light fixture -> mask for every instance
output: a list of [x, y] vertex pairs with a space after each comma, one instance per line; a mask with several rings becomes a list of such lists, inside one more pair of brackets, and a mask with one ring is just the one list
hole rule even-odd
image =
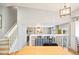
[[64, 8], [59, 10], [60, 17], [67, 16], [67, 15], [71, 15], [71, 7], [66, 7], [68, 6], [64, 5]]

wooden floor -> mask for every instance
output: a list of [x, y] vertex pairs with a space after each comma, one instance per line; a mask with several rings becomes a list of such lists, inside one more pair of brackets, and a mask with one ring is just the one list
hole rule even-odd
[[12, 53], [12, 55], [72, 55], [74, 54], [70, 52], [65, 48], [63, 48], [59, 46], [26, 46], [26, 47], [19, 51], [15, 53]]

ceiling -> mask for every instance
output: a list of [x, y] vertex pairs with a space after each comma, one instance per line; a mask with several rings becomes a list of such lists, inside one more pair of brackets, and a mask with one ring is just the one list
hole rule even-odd
[[[17, 6], [26, 7], [38, 9], [44, 10], [57, 12], [59, 10], [63, 8], [64, 8], [64, 3], [3, 3], [1, 4], [0, 2], [0, 6]], [[70, 6], [71, 6], [71, 10], [74, 11], [79, 8], [79, 3], [68, 3], [65, 5]]]

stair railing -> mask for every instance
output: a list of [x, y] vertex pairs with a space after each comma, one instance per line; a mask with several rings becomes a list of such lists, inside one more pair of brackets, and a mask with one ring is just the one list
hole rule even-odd
[[18, 37], [18, 33], [17, 24], [14, 24], [11, 28], [7, 33], [5, 36], [5, 37], [9, 39], [9, 51], [11, 49], [14, 42], [17, 38]]

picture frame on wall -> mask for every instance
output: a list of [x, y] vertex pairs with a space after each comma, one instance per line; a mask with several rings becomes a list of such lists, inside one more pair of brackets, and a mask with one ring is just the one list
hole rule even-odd
[[0, 29], [2, 29], [2, 15], [0, 15]]

